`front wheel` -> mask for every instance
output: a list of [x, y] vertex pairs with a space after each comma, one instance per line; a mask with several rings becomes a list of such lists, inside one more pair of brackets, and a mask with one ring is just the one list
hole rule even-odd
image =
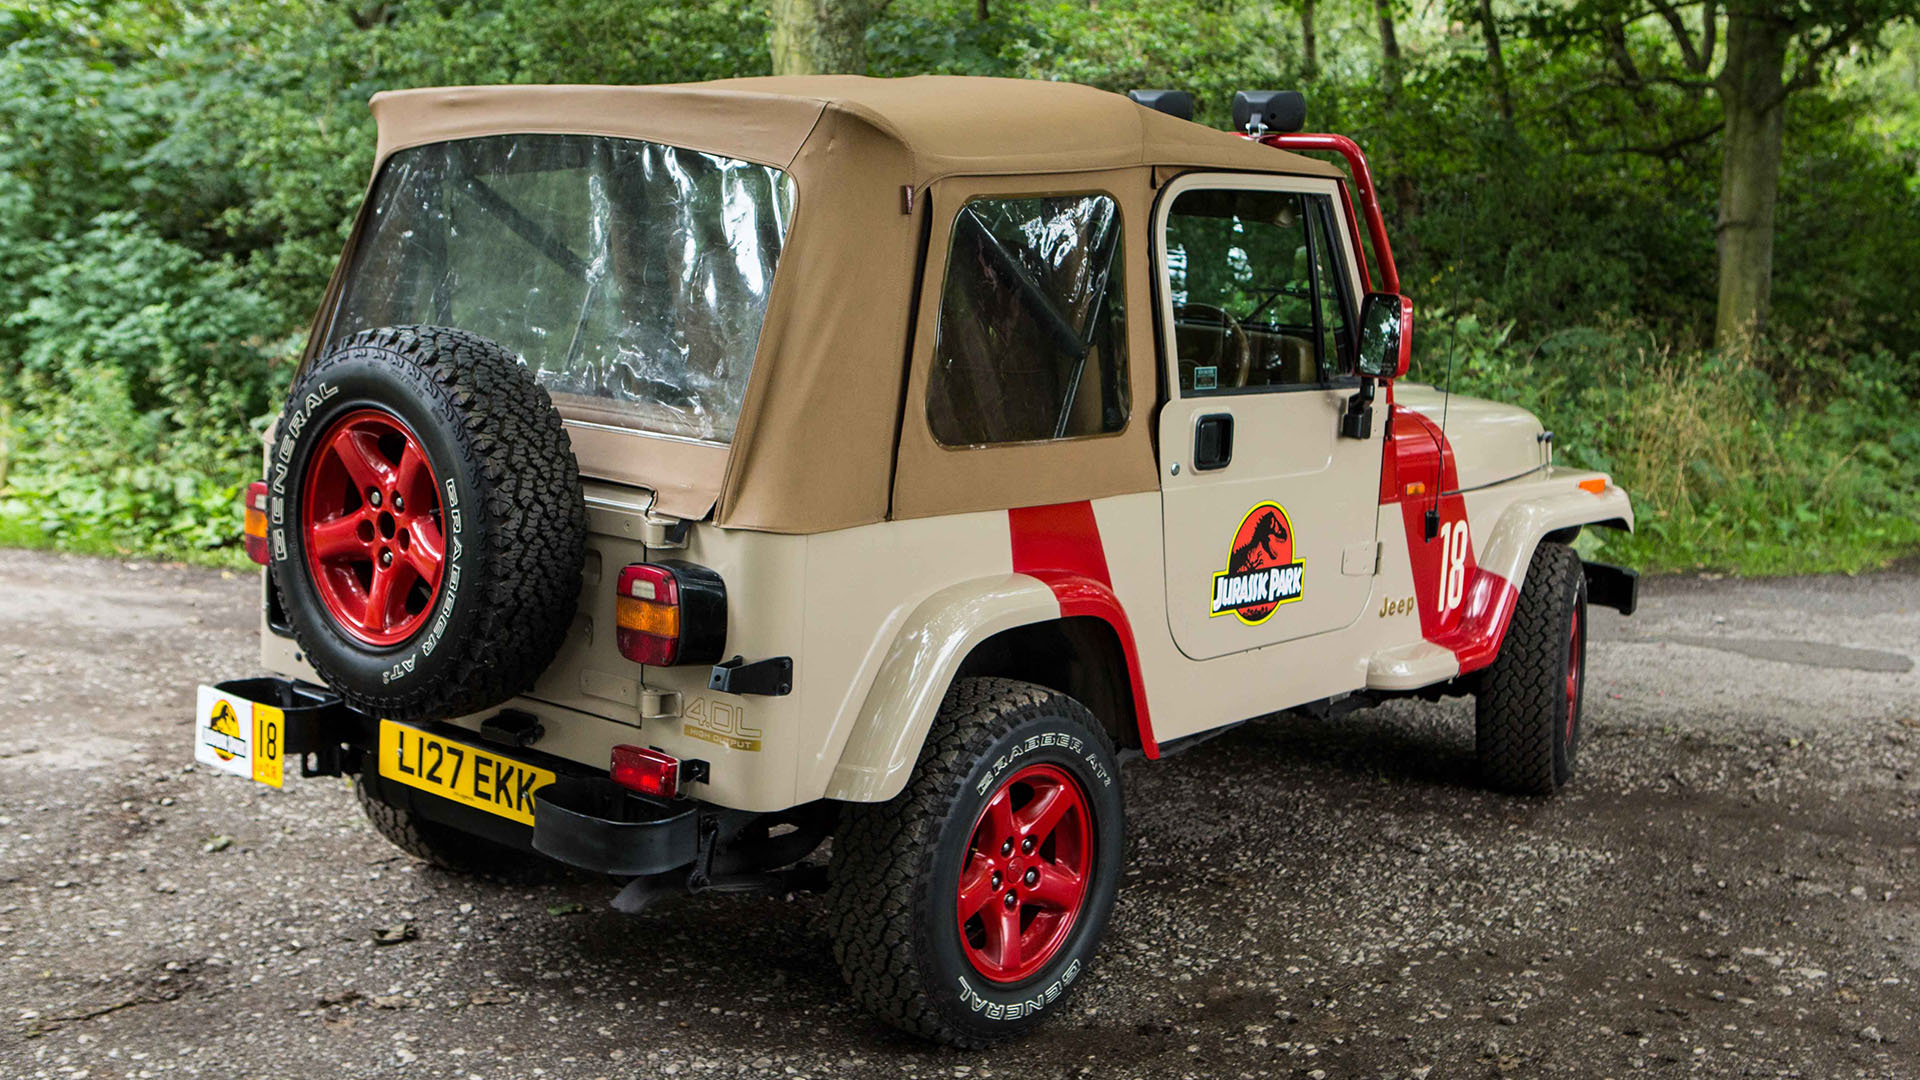
[[836, 956], [855, 998], [893, 1026], [949, 1044], [977, 1048], [1020, 1034], [1061, 1009], [1072, 985], [1083, 975], [1108, 922], [1119, 881], [1123, 846], [1123, 812], [1117, 766], [1109, 739], [1088, 711], [1075, 700], [1035, 685], [995, 677], [957, 681], [944, 701], [906, 788], [890, 802], [852, 808], [836, 834], [827, 906]]
[[1515, 795], [1553, 795], [1572, 778], [1580, 740], [1586, 642], [1586, 586], [1582, 563], [1572, 549], [1560, 543], [1541, 543], [1534, 553], [1498, 658], [1486, 671], [1477, 696], [1476, 739], [1480, 768], [1489, 786]]

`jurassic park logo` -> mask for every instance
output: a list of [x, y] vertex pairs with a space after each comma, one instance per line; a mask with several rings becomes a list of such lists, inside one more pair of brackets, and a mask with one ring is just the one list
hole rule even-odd
[[1295, 560], [1292, 526], [1284, 508], [1273, 502], [1262, 502], [1248, 511], [1238, 527], [1231, 547], [1226, 570], [1214, 573], [1210, 617], [1232, 614], [1246, 625], [1258, 625], [1267, 620], [1280, 605], [1302, 599], [1304, 587], [1304, 560]]

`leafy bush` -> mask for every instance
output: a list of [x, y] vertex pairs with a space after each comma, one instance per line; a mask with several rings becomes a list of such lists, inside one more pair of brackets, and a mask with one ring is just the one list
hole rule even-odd
[[54, 539], [66, 531], [91, 539], [126, 537], [138, 546], [201, 552], [231, 546], [239, 477], [258, 470], [260, 436], [284, 385], [293, 341], [271, 339], [285, 330], [261, 298], [242, 284], [235, 270], [154, 236], [130, 212], [101, 213], [86, 233], [50, 243], [41, 271], [28, 281], [32, 299], [6, 323], [21, 352], [6, 368], [8, 396], [18, 402], [7, 441], [13, 445], [0, 514], [32, 524]]
[[[1556, 461], [1609, 472], [1634, 498], [1638, 530], [1633, 536], [1607, 531], [1590, 534], [1606, 557], [1649, 570], [1708, 568], [1756, 574], [1860, 570], [1882, 564], [1920, 543], [1920, 431], [1910, 420], [1920, 402], [1883, 374], [1893, 365], [1886, 353], [1863, 355], [1841, 366], [1781, 343], [1755, 355], [1731, 356], [1676, 347], [1633, 325], [1562, 332], [1528, 349], [1509, 341], [1511, 325], [1442, 317], [1425, 320], [1413, 378], [1445, 386], [1450, 353], [1455, 391], [1517, 403], [1535, 412], [1555, 435]], [[1771, 371], [1798, 372], [1801, 396], [1785, 396]]]

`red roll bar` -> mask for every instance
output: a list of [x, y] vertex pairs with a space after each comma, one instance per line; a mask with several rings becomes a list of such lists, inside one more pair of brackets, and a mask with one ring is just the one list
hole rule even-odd
[[[1334, 134], [1273, 133], [1258, 136], [1258, 141], [1265, 145], [1291, 151], [1328, 151], [1340, 154], [1347, 162], [1359, 193], [1362, 207], [1382, 279], [1381, 291], [1399, 294], [1400, 284], [1377, 193], [1366, 158], [1354, 141], [1344, 136]], [[1361, 269], [1365, 277], [1364, 258]]]

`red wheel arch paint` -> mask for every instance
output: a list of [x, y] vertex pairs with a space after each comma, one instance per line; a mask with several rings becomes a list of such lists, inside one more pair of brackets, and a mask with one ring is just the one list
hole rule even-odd
[[1105, 621], [1116, 633], [1125, 660], [1143, 753], [1150, 759], [1159, 757], [1159, 748], [1153, 734], [1135, 640], [1126, 612], [1114, 593], [1097, 522], [1090, 501], [1074, 502], [1008, 510], [1013, 570], [1044, 582], [1055, 595], [1063, 616], [1091, 616]]
[[[1424, 415], [1396, 404], [1391, 409], [1391, 426], [1382, 469], [1381, 505], [1400, 504], [1423, 639], [1454, 652], [1463, 675], [1493, 663], [1517, 601], [1517, 589], [1506, 578], [1477, 566], [1464, 497], [1458, 493], [1458, 474], [1452, 447], [1438, 427]], [[1426, 537], [1426, 513], [1438, 507], [1439, 535]]]

